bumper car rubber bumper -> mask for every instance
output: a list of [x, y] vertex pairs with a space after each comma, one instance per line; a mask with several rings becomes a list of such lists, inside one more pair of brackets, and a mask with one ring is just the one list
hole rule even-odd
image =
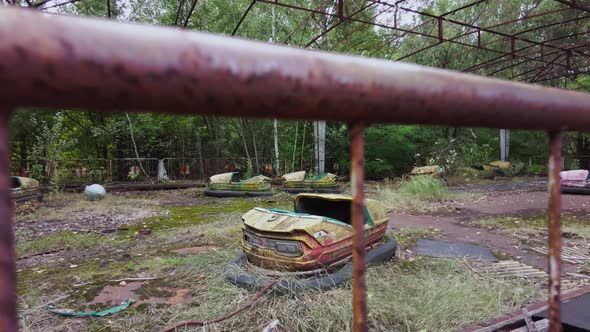
[[[273, 290], [275, 292], [281, 293], [298, 292], [308, 290], [317, 290], [322, 291], [331, 289], [338, 286], [352, 278], [352, 262], [349, 262], [344, 265], [332, 273], [325, 273], [307, 278], [290, 278], [286, 279], [280, 278]], [[231, 262], [224, 268], [223, 275], [226, 280], [238, 286], [258, 291], [276, 278], [262, 275], [256, 275], [248, 271], [244, 268], [247, 263], [246, 257], [244, 253], [240, 253], [235, 260]], [[385, 237], [386, 241], [380, 245], [366, 252], [366, 260], [367, 264], [375, 264], [385, 262], [395, 255], [397, 244], [396, 240], [387, 234]]]

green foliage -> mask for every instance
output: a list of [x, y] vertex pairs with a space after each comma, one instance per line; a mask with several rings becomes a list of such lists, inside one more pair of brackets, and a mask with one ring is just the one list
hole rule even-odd
[[546, 165], [533, 164], [526, 167], [526, 173], [533, 175], [547, 175], [547, 170]]
[[378, 178], [390, 177], [402, 173], [411, 169], [413, 162], [413, 158], [416, 151], [416, 142], [418, 139], [418, 127], [414, 126], [402, 126], [387, 125], [383, 126], [375, 126], [367, 129], [365, 139], [366, 176], [373, 179]]
[[458, 194], [449, 191], [445, 182], [438, 178], [427, 175], [413, 177], [398, 181], [387, 182], [383, 185], [378, 186], [377, 192], [375, 196], [379, 201], [383, 202], [387, 208], [398, 211], [413, 212], [424, 212], [436, 210], [440, 208], [445, 208], [445, 201], [452, 200], [470, 199], [469, 195]]
[[253, 175], [253, 168], [251, 159], [248, 159], [247, 162], [247, 167], [245, 175], [245, 179], [251, 178]]
[[468, 143], [460, 146], [459, 148], [462, 159], [462, 164], [465, 166], [480, 166], [484, 164], [489, 161], [492, 157], [493, 148], [487, 143], [481, 144], [475, 143]]
[[399, 191], [402, 195], [406, 195], [410, 197], [413, 197], [428, 201], [438, 201], [446, 198], [449, 194], [447, 185], [442, 179], [427, 175], [422, 175], [420, 176], [414, 176], [409, 179], [403, 180], [400, 182]]
[[[410, 34], [383, 28], [374, 28], [358, 22], [364, 20], [393, 25], [393, 15], [379, 15], [383, 9], [373, 5], [355, 14], [355, 21], [347, 20], [340, 22], [337, 16], [324, 16], [256, 2], [236, 32], [238, 37], [294, 46], [305, 46], [309, 48], [403, 61], [450, 69], [463, 70], [497, 57], [497, 52], [466, 52], [465, 46], [447, 42], [413, 55], [414, 50], [428, 45], [423, 35], [431, 35], [438, 27], [428, 18], [417, 16], [397, 22], [400, 27], [416, 32]], [[243, 120], [243, 128], [237, 128], [233, 120], [202, 116], [174, 116], [163, 114], [133, 114], [134, 133], [140, 158], [174, 158], [199, 160], [195, 165], [204, 165], [207, 158], [220, 171], [225, 163], [233, 163], [239, 168], [257, 175], [273, 158], [272, 120]], [[46, 182], [47, 174], [43, 167], [45, 160], [72, 159], [107, 159], [136, 157], [130, 141], [128, 126], [122, 114], [79, 112], [65, 109], [54, 112], [20, 109], [13, 116], [11, 128], [13, 168], [28, 166], [33, 177]], [[402, 175], [415, 166], [439, 164], [451, 169], [482, 164], [499, 158], [498, 129], [464, 129], [402, 125], [377, 125], [366, 130], [366, 175], [370, 180]], [[220, 0], [198, 1], [189, 18], [190, 2], [175, 0], [166, 1], [148, 0], [111, 1], [111, 16], [115, 20], [171, 26], [186, 26], [186, 29], [230, 34], [250, 4], [251, 0]], [[313, 131], [310, 121], [280, 121], [279, 142], [281, 174], [287, 164], [290, 172], [302, 169], [310, 171], [314, 168]], [[467, 7], [453, 15], [458, 20], [484, 26], [542, 11], [551, 11], [562, 6], [556, 2], [531, 0], [506, 1], [490, 0], [490, 3]], [[512, 162], [539, 165], [546, 161], [547, 140], [545, 132], [513, 130], [511, 134], [510, 158]], [[326, 133], [326, 166], [328, 170], [337, 164], [341, 175], [347, 175], [349, 164], [349, 141], [347, 125], [340, 123], [328, 123]], [[567, 134], [565, 140], [565, 157], [571, 167], [588, 167], [578, 156], [590, 154], [590, 134]], [[76, 15], [107, 17], [106, 1], [86, 0], [58, 7], [59, 12]], [[513, 35], [516, 24], [523, 31], [550, 21], [571, 19], [575, 11], [556, 11], [542, 17], [496, 27], [497, 31]], [[479, 75], [498, 71], [496, 76], [510, 78], [534, 69], [538, 64], [533, 61], [520, 63], [515, 68], [500, 60], [497, 65], [486, 66], [473, 71]], [[415, 1], [414, 8], [438, 15], [467, 4], [468, 0], [420, 1]], [[590, 84], [590, 76], [582, 74], [565, 83], [557, 79], [546, 83], [585, 91]], [[506, 45], [491, 34], [481, 34], [481, 44], [496, 51], [506, 51]], [[567, 29], [558, 25], [544, 31], [546, 40], [576, 32], [574, 27], [567, 25]], [[298, 4], [320, 11], [333, 11], [333, 1], [309, 0]], [[345, 2], [345, 13], [354, 13], [362, 7], [362, 2]], [[444, 37], [451, 40], [458, 32], [445, 23]], [[128, 179], [123, 168], [113, 170], [115, 181]], [[522, 38], [538, 39], [537, 30], [521, 34]], [[473, 44], [472, 34], [456, 41]], [[589, 28], [589, 24], [579, 24], [579, 31]], [[328, 30], [326, 35], [314, 41], [315, 37]], [[194, 167], [194, 174], [205, 172]], [[25, 159], [35, 160], [28, 164]]]
[[69, 175], [67, 171], [68, 170], [57, 168], [59, 169], [56, 169], [53, 175], [50, 180], [50, 190], [54, 193], [60, 192], [65, 186], [68, 182]]

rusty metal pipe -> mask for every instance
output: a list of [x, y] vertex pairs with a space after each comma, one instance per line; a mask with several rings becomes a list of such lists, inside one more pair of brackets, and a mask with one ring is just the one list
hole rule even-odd
[[286, 119], [319, 119], [351, 122], [362, 120], [366, 122], [451, 125], [455, 127], [466, 126], [557, 130], [563, 127], [573, 130], [590, 130], [590, 95], [582, 93], [496, 80], [409, 64], [324, 53], [272, 45], [168, 28], [160, 28], [78, 17], [59, 16], [22, 9], [2, 8], [0, 12], [0, 87], [0, 105], [80, 108], [89, 110], [110, 111], [124, 109], [131, 110], [250, 117], [272, 117]]
[[550, 332], [561, 332], [560, 305], [561, 252], [561, 203], [560, 180], [560, 172], [562, 168], [562, 131], [554, 131], [549, 133], [549, 159], [548, 163], [549, 179], [548, 189], [550, 196], [548, 207], [549, 211], [549, 219], [548, 223], [549, 237], [548, 253], [549, 255], [549, 296], [548, 300], [549, 310], [549, 319], [550, 323], [549, 328]]
[[364, 332], [368, 331], [367, 322], [367, 294], [365, 276], [365, 240], [364, 231], [365, 219], [364, 188], [364, 134], [365, 124], [356, 122], [349, 125], [351, 144], [351, 186], [353, 198], [351, 210], [353, 233], [353, 247], [352, 251], [353, 273], [353, 279], [352, 283], [353, 289], [353, 331], [358, 332]]
[[11, 111], [7, 108], [0, 107], [0, 254], [0, 331], [18, 331], [17, 303], [16, 270], [16, 265], [14, 241], [14, 226], [12, 213], [10, 169], [9, 132], [10, 117]]

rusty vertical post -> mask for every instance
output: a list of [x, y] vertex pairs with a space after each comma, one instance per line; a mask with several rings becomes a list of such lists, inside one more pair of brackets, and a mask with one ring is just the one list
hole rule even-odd
[[338, 0], [338, 16], [340, 20], [340, 21], [344, 20], [344, 0]]
[[515, 37], [513, 34], [511, 37], [511, 54], [512, 58], [515, 58], [516, 56], [516, 52]]
[[353, 331], [358, 332], [365, 332], [368, 330], [367, 325], [367, 300], [365, 276], [365, 243], [364, 232], [365, 216], [364, 193], [364, 133], [365, 125], [361, 123], [356, 122], [349, 125], [351, 140], [351, 186], [353, 198], [351, 209], [353, 232], [353, 249], [352, 253], [353, 269]]
[[562, 160], [562, 133], [559, 131], [549, 132], [550, 155], [548, 163], [549, 179], [548, 190], [550, 194], [549, 202], [548, 206], [549, 210], [549, 219], [548, 223], [549, 237], [549, 297], [548, 301], [549, 307], [549, 318], [550, 322], [549, 329], [550, 332], [557, 332], [561, 331], [560, 307], [560, 289], [561, 267], [561, 219], [560, 221], [561, 212], [560, 173]]
[[9, 175], [10, 159], [9, 144], [9, 133], [10, 109], [0, 107], [0, 331], [18, 331], [16, 280], [16, 263], [14, 245], [14, 226], [12, 216], [11, 187], [11, 183]]

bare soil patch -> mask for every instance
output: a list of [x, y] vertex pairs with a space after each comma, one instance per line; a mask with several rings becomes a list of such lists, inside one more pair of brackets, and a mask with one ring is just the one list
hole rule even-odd
[[[545, 241], [544, 234], [531, 238], [529, 233], [524, 236], [512, 235], [492, 227], [481, 227], [471, 224], [476, 220], [483, 218], [491, 218], [505, 216], [527, 216], [538, 215], [546, 213], [549, 194], [545, 192], [526, 190], [512, 191], [493, 192], [475, 201], [454, 202], [451, 207], [450, 212], [440, 212], [435, 215], [415, 215], [403, 213], [390, 213], [389, 227], [399, 230], [403, 228], [423, 228], [441, 230], [435, 234], [442, 239], [484, 245], [497, 252], [501, 255], [507, 255], [522, 261], [527, 264], [543, 269], [547, 269], [547, 257], [527, 250], [530, 245]], [[576, 195], [562, 195], [562, 209], [564, 213], [582, 217], [590, 217], [590, 196]], [[570, 264], [564, 263], [564, 271], [576, 268]], [[520, 184], [521, 187], [534, 188], [539, 184], [535, 183], [528, 187], [524, 184]], [[494, 188], [490, 184], [483, 188]], [[563, 239], [567, 244], [570, 239]], [[470, 188], [475, 189], [476, 185]]]

